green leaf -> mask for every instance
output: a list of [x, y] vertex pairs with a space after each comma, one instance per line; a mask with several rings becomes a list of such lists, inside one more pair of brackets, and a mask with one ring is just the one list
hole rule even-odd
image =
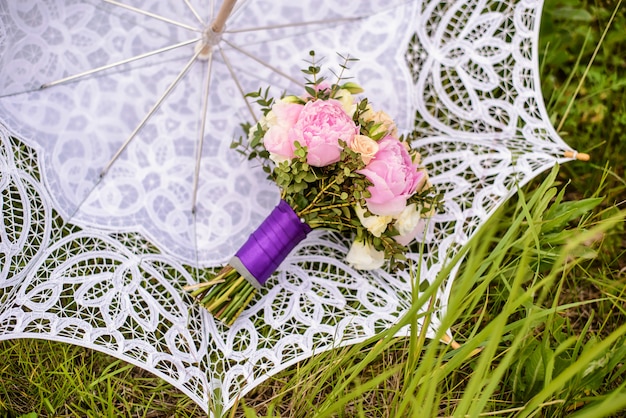
[[593, 21], [595, 19], [593, 17], [587, 10], [583, 9], [568, 7], [562, 7], [551, 11], [554, 18], [578, 22], [584, 22], [588, 23]]
[[563, 192], [562, 192], [557, 196], [557, 200], [544, 215], [545, 222], [542, 226], [542, 233], [565, 228], [569, 222], [573, 221], [588, 213], [600, 204], [603, 200], [603, 198], [593, 198], [571, 201], [560, 203]]
[[259, 91], [254, 92], [250, 92], [245, 95], [245, 97], [256, 98], [260, 97], [261, 95], [261, 89], [257, 90]]

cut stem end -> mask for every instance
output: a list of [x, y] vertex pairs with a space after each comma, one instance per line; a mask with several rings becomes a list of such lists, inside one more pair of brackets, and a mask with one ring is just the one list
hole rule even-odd
[[216, 275], [208, 281], [188, 286], [185, 289], [196, 299], [197, 303], [204, 307], [217, 319], [227, 325], [230, 326], [246, 308], [253, 299], [256, 294], [257, 289], [243, 277], [234, 269], [230, 266], [226, 266]]

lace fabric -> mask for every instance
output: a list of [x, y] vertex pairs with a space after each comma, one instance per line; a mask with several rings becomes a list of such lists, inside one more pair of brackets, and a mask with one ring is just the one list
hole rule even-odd
[[[103, 351], [162, 376], [205, 408], [210, 398], [227, 406], [267, 377], [317, 352], [364, 340], [397, 323], [410, 306], [412, 282], [428, 285], [488, 217], [520, 186], [564, 158], [568, 147], [555, 133], [545, 112], [538, 81], [537, 43], [541, 1], [414, 1], [310, 2], [296, 6], [290, 1], [245, 1], [238, 3], [211, 61], [194, 62], [144, 125], [142, 120], [194, 55], [194, 43], [213, 11], [197, 0], [192, 10], [182, 2], [125, 2], [151, 12], [152, 17], [113, 5], [89, 1], [36, 0], [0, 3], [0, 158], [0, 188], [3, 203], [0, 236], [0, 339], [31, 337], [63, 341]], [[335, 234], [315, 231], [297, 247], [243, 316], [229, 329], [194, 304], [181, 288], [229, 259], [278, 201], [278, 192], [258, 166], [229, 149], [241, 122], [255, 120], [240, 93], [270, 86], [273, 94], [302, 92], [300, 70], [311, 48], [337, 70], [340, 52], [360, 59], [348, 71], [376, 107], [391, 114], [404, 132], [414, 137], [435, 186], [445, 194], [443, 211], [428, 222], [409, 258], [423, 267], [417, 280], [407, 272], [357, 272], [342, 261], [350, 243]], [[40, 86], [84, 71], [178, 44], [182, 46], [44, 89]], [[454, 275], [442, 283], [428, 334], [432, 339], [439, 326]], [[206, 119], [196, 209], [192, 211], [193, 183], [199, 125]], [[112, 156], [139, 125], [140, 129], [108, 170]], [[212, 74], [207, 110], [203, 109], [203, 80]], [[305, 25], [283, 26], [293, 22], [317, 22]]]

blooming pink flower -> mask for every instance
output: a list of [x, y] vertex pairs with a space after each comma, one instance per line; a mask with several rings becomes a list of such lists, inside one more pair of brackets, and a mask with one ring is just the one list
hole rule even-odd
[[296, 103], [288, 101], [281, 100], [274, 104], [272, 108], [277, 121], [280, 125], [280, 123], [293, 126], [296, 122], [303, 108], [303, 105]]
[[289, 131], [288, 135], [291, 142], [298, 141], [302, 146], [307, 148], [307, 161], [311, 166], [322, 167], [339, 161], [342, 148], [338, 141], [340, 139], [350, 146], [352, 140], [358, 132], [358, 128], [352, 119], [345, 111], [340, 102], [334, 99], [327, 100], [316, 100], [307, 102], [301, 112], [296, 123]]
[[381, 216], [396, 216], [404, 210], [408, 199], [426, 179], [426, 175], [412, 160], [403, 143], [390, 135], [378, 141], [379, 150], [367, 166], [358, 172], [374, 183], [367, 188], [371, 195], [366, 201], [368, 208], [373, 214]]
[[267, 124], [269, 128], [265, 134], [263, 141], [265, 148], [272, 154], [281, 158], [290, 159], [295, 158], [293, 141], [290, 140], [288, 136], [289, 131], [295, 124], [304, 106], [300, 104], [283, 101], [276, 102], [266, 117]]

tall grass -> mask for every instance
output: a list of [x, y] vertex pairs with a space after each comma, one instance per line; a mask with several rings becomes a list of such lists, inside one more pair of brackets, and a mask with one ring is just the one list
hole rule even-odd
[[[621, 212], [601, 220], [589, 216], [581, 223], [570, 225], [602, 201], [594, 198], [564, 203], [555, 184], [557, 171], [553, 171], [540, 185], [527, 195], [521, 191], [517, 203], [490, 220], [472, 242], [449, 303], [449, 310], [443, 322], [451, 327], [462, 347], [454, 350], [436, 340], [425, 340], [416, 335], [411, 338], [393, 338], [395, 328], [364, 344], [317, 356], [260, 389], [240, 406], [240, 412], [247, 417], [266, 416], [363, 416], [367, 417], [442, 416], [539, 416], [562, 417], [577, 412], [604, 416], [626, 407], [624, 375], [626, 371], [626, 325], [623, 321], [602, 327], [593, 316], [577, 329], [571, 316], [591, 303], [610, 303], [624, 320], [622, 293], [599, 295], [595, 299], [563, 301], [562, 294], [571, 281], [598, 280], [587, 273], [601, 243], [598, 239], [614, 234], [626, 214]], [[412, 323], [416, 312], [409, 312], [397, 327]]]

